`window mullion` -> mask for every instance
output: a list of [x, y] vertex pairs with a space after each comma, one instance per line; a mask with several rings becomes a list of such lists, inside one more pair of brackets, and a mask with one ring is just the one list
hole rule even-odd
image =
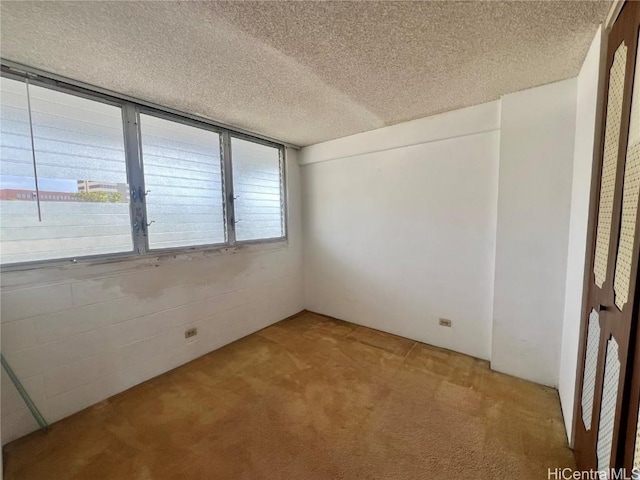
[[148, 250], [144, 178], [142, 162], [142, 154], [140, 144], [140, 137], [139, 118], [137, 108], [132, 104], [125, 104], [123, 107], [124, 129], [125, 149], [126, 154], [128, 178], [130, 191], [130, 203], [132, 235], [135, 252], [142, 255], [146, 254]]
[[232, 159], [230, 135], [228, 131], [222, 132], [222, 159], [224, 186], [225, 213], [227, 236], [227, 243], [233, 246], [236, 242], [236, 236], [235, 227], [236, 223], [235, 214], [233, 183]]

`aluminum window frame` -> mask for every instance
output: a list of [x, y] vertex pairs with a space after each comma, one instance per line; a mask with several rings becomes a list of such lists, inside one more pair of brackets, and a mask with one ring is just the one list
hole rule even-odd
[[[0, 76], [24, 83], [28, 77], [29, 84], [93, 101], [120, 108], [122, 117], [123, 146], [125, 155], [125, 164], [127, 180], [131, 189], [130, 168], [130, 163], [127, 150], [126, 133], [126, 107], [128, 102], [121, 101], [101, 94], [79, 89], [73, 86], [68, 89], [51, 80], [27, 73], [21, 74], [11, 71], [5, 71], [4, 64], [0, 72]], [[75, 264], [83, 262], [95, 262], [124, 259], [139, 256], [136, 250], [136, 240], [132, 232], [132, 250], [102, 254], [66, 257], [42, 260], [38, 260], [0, 264], [0, 272], [70, 264]], [[130, 202], [130, 222], [132, 226], [132, 203]]]
[[146, 207], [146, 192], [144, 172], [144, 153], [142, 147], [142, 126], [140, 118], [141, 114], [150, 116], [215, 133], [219, 134], [220, 164], [221, 172], [223, 220], [224, 226], [225, 242], [211, 243], [185, 246], [160, 248], [150, 248], [148, 231], [149, 225], [147, 222], [142, 230], [144, 241], [143, 247], [146, 254], [161, 254], [165, 253], [169, 254], [187, 250], [200, 250], [205, 249], [224, 248], [232, 245], [229, 241], [228, 208], [226, 200], [226, 186], [224, 181], [225, 175], [225, 167], [223, 153], [223, 140], [224, 130], [216, 126], [202, 123], [189, 118], [179, 117], [171, 114], [146, 107], [137, 107], [136, 112], [137, 131], [138, 139], [139, 152], [142, 159], [141, 166], [141, 184], [142, 189], [140, 193], [143, 198], [143, 208], [145, 221], [148, 219]]
[[[121, 108], [122, 112], [123, 143], [125, 155], [126, 171], [130, 192], [130, 222], [133, 247], [130, 251], [0, 264], [0, 272], [77, 264], [100, 263], [201, 251], [217, 251], [237, 246], [288, 242], [288, 218], [286, 152], [287, 147], [296, 147], [221, 124], [215, 121], [185, 113], [72, 80], [1, 59], [0, 76], [23, 82], [28, 78], [30, 84], [42, 87]], [[220, 137], [220, 152], [223, 211], [226, 242], [153, 249], [149, 247], [145, 186], [140, 114], [147, 115], [217, 133]], [[279, 149], [282, 237], [237, 241], [235, 233], [235, 215], [233, 189], [233, 166], [231, 144], [232, 137]]]
[[230, 172], [231, 172], [230, 184], [231, 198], [229, 202], [234, 213], [233, 225], [234, 227], [234, 242], [237, 244], [252, 244], [270, 242], [285, 241], [288, 237], [288, 210], [286, 180], [286, 149], [283, 145], [263, 139], [254, 139], [246, 135], [239, 133], [233, 133], [229, 132], [229, 151], [228, 158], [232, 165], [233, 160], [233, 154], [231, 150], [231, 138], [235, 138], [252, 142], [279, 149], [279, 160], [281, 215], [281, 223], [283, 235], [280, 237], [271, 237], [267, 239], [258, 239], [235, 242], [235, 205], [235, 197], [233, 197], [233, 177], [232, 179], [233, 169], [231, 164]]

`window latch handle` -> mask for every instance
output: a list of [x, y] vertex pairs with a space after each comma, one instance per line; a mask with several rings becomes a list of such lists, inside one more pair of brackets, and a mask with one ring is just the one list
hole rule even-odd
[[133, 187], [132, 189], [131, 187], [131, 197], [132, 201], [143, 201], [144, 197], [149, 194], [152, 190], [148, 190], [144, 191], [142, 187], [138, 187], [138, 188]]
[[[147, 221], [142, 220], [141, 227], [142, 225], [142, 231], [146, 236], [147, 227], [148, 227], [152, 224], [156, 222], [153, 220], [147, 223], [145, 222]], [[133, 224], [135, 225], [137, 229], [138, 222], [137, 221]]]

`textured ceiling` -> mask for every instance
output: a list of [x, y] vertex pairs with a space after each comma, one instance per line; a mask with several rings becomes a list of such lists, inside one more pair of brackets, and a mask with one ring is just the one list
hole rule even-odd
[[501, 95], [576, 75], [598, 24], [604, 20], [611, 3], [602, 1], [368, 2], [1, 2], [1, 57], [299, 145], [306, 145], [496, 99]]

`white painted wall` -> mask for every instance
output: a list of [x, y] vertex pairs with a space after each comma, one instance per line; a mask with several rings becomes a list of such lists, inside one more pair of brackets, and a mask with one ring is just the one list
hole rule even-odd
[[558, 387], [567, 434], [571, 443], [573, 411], [580, 330], [587, 235], [592, 167], [595, 136], [599, 78], [602, 47], [602, 36], [600, 28], [596, 33], [577, 79], [577, 94], [576, 123], [569, 232], [564, 314], [559, 372]]
[[[486, 359], [490, 356], [499, 146], [499, 101], [360, 134], [302, 149], [304, 255], [306, 306], [310, 310]], [[438, 317], [452, 319], [453, 328], [438, 326]]]
[[[505, 96], [500, 101], [347, 137], [302, 149], [305, 306], [310, 310], [487, 359], [496, 370], [548, 385], [557, 386], [564, 310], [576, 112], [576, 78]], [[454, 320], [451, 330], [437, 325], [439, 316]]]
[[[300, 215], [300, 179], [296, 151], [288, 150], [289, 243], [241, 247], [223, 252], [135, 260], [99, 265], [82, 265], [6, 273], [1, 277], [2, 351], [48, 421], [53, 422], [293, 314], [303, 309], [302, 249]], [[4, 372], [2, 376], [2, 444], [36, 429], [36, 424]], [[184, 330], [193, 326], [198, 328], [198, 335], [188, 340], [184, 339]]]
[[491, 365], [495, 370], [543, 384], [557, 386], [561, 338], [564, 309], [576, 108], [576, 78], [504, 96], [502, 100], [499, 183], [493, 327]]

